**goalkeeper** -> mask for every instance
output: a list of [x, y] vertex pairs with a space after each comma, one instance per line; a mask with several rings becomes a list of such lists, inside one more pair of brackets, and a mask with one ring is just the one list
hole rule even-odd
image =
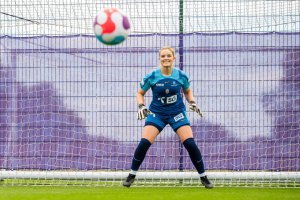
[[[202, 114], [195, 102], [193, 94], [190, 88], [189, 79], [185, 73], [173, 67], [175, 59], [175, 52], [173, 48], [169, 47], [164, 47], [160, 49], [159, 54], [160, 68], [157, 69], [146, 75], [140, 83], [140, 89], [138, 90], [136, 99], [138, 104], [138, 109], [139, 109], [137, 118], [140, 120], [146, 118], [141, 141], [139, 143], [134, 153], [132, 161], [131, 170], [127, 178], [123, 183], [123, 186], [128, 187], [133, 183], [139, 168], [142, 163], [149, 148], [159, 134], [168, 123], [179, 137], [180, 140], [188, 152], [192, 162], [197, 170], [199, 174], [201, 182], [206, 188], [213, 188], [213, 184], [208, 179], [205, 173], [203, 160], [200, 152], [194, 140], [192, 130], [185, 110], [186, 110], [181, 93], [182, 90], [191, 110], [195, 112], [202, 117]], [[144, 100], [144, 96], [148, 89], [152, 88], [153, 98], [148, 110], [145, 105]]]

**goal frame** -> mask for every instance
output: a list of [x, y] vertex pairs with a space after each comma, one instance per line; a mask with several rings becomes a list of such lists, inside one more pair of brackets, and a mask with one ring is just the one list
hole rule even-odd
[[[17, 170], [12, 171], [8, 170], [0, 170], [0, 180], [7, 179], [54, 179], [77, 180], [115, 180], [122, 179], [128, 175], [128, 172], [122, 171], [33, 171], [25, 170], [27, 171]], [[261, 171], [227, 171], [222, 172], [206, 172], [210, 179], [220, 180], [231, 179], [258, 180], [279, 180], [300, 181], [300, 172], [292, 171], [279, 172]], [[168, 171], [164, 172], [160, 171], [156, 172], [153, 171], [149, 172], [145, 172], [141, 171], [143, 172], [138, 172], [138, 179], [164, 180], [175, 180], [180, 179], [195, 180], [199, 179], [199, 175], [195, 172], [182, 172]]]

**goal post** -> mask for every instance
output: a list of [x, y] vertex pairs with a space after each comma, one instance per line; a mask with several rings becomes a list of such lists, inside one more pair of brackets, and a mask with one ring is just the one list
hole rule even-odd
[[[109, 80], [106, 74], [112, 74], [114, 67], [100, 68], [84, 60], [79, 62], [87, 65], [79, 71], [75, 63], [66, 67], [54, 66], [67, 64], [70, 60], [65, 61], [61, 58], [68, 54], [75, 60], [84, 55], [89, 56], [98, 54], [98, 50], [79, 50], [74, 54], [72, 49], [39, 49], [37, 53], [33, 50], [19, 49], [5, 54], [13, 60], [2, 67], [1, 79], [4, 86], [1, 91], [2, 106], [1, 119], [3, 123], [0, 143], [1, 149], [1, 166], [0, 179], [9, 179], [14, 183], [18, 183], [17, 179], [37, 180], [99, 180], [99, 184], [104, 180], [119, 182], [128, 173], [134, 149], [139, 140], [142, 124], [135, 119], [136, 105], [131, 101], [134, 97], [102, 89], [107, 88], [116, 80]], [[221, 69], [212, 74], [210, 88], [216, 87], [221, 81], [224, 87], [234, 88], [239, 81], [232, 79], [226, 80], [229, 71], [231, 76], [237, 76], [241, 73], [258, 73], [248, 78], [254, 78], [252, 86], [243, 85], [243, 87], [257, 87], [262, 80], [270, 93], [259, 97], [261, 91], [249, 90], [256, 94], [247, 94], [247, 90], [235, 90], [246, 94], [240, 95], [247, 105], [240, 104], [235, 99], [236, 94], [227, 95], [222, 105], [218, 105], [218, 89], [207, 90], [202, 102], [205, 115], [204, 122], [189, 112], [195, 139], [203, 155], [208, 175], [221, 186], [226, 186], [228, 181], [237, 185], [250, 186], [266, 183], [267, 188], [271, 182], [288, 183], [289, 187], [299, 187], [299, 161], [298, 118], [293, 114], [297, 112], [297, 107], [288, 107], [300, 98], [296, 95], [287, 95], [292, 92], [298, 94], [296, 72], [286, 71], [280, 67], [270, 80], [266, 77], [261, 77], [261, 73], [270, 73], [268, 68], [262, 70], [253, 65], [244, 72], [238, 67], [227, 68], [226, 73]], [[193, 172], [181, 172], [177, 170], [189, 171], [194, 169], [187, 154], [171, 129], [168, 126], [150, 149], [138, 175], [139, 182], [157, 182], [164, 183], [170, 181], [197, 181], [197, 174]], [[220, 106], [228, 106], [226, 98], [240, 106], [239, 111], [227, 110], [225, 114], [232, 117], [238, 112], [248, 120], [248, 126], [243, 125], [244, 121], [238, 118], [227, 124], [225, 116], [219, 113]], [[269, 116], [263, 122], [264, 111], [247, 114], [246, 110], [252, 107], [245, 102], [259, 103], [259, 98], [265, 98], [265, 109], [275, 114], [273, 120], [280, 120], [272, 126], [274, 121], [269, 121]], [[292, 63], [296, 61], [297, 48], [290, 47], [273, 62], [283, 62], [282, 66], [298, 67]], [[137, 77], [141, 68], [127, 68], [122, 66], [117, 69], [123, 74], [132, 75], [132, 70]], [[198, 70], [186, 68], [193, 71], [195, 81], [198, 75], [210, 73], [212, 68], [204, 68]], [[298, 35], [294, 34], [287, 36], [273, 33], [269, 35], [284, 40], [286, 36], [291, 43]], [[121, 76], [120, 82], [124, 82], [123, 91], [130, 92], [132, 87], [137, 87], [135, 82], [128, 84]], [[203, 55], [203, 49], [185, 48], [186, 54]], [[126, 51], [104, 50], [106, 54], [122, 56]], [[257, 41], [263, 41], [265, 34], [246, 34], [250, 38], [257, 37]], [[274, 84], [276, 77], [281, 75], [289, 81]], [[84, 89], [92, 86], [97, 88], [88, 95]], [[92, 38], [79, 36], [77, 40], [88, 42]], [[276, 108], [276, 103], [288, 106], [281, 111]], [[206, 35], [206, 40], [222, 37], [218, 35]], [[17, 38], [20, 44], [27, 43], [28, 38]], [[59, 43], [67, 38], [56, 38], [52, 39]], [[34, 67], [22, 66], [25, 62], [30, 62]], [[2, 37], [1, 41], [9, 45], [9, 40]], [[224, 52], [223, 50], [215, 49], [210, 53]], [[257, 50], [257, 55], [270, 53]], [[217, 119], [225, 124], [212, 124]], [[197, 39], [200, 35], [185, 35]], [[270, 131], [273, 135], [265, 136], [261, 135]], [[38, 38], [30, 38], [31, 42], [41, 40]], [[272, 87], [277, 88], [277, 94], [273, 93]], [[149, 55], [157, 52], [146, 50]], [[213, 76], [218, 76], [220, 80], [215, 80]], [[152, 40], [151, 36], [142, 39]], [[10, 117], [10, 121], [5, 121], [6, 117]], [[230, 37], [237, 37], [233, 32]], [[55, 57], [62, 60], [49, 59]], [[291, 121], [283, 121], [284, 117]], [[120, 105], [120, 98], [124, 99]], [[287, 58], [281, 61], [280, 57]], [[9, 70], [18, 70], [13, 73]], [[87, 75], [92, 78], [85, 79]], [[224, 37], [229, 38], [228, 33]], [[40, 67], [41, 62], [44, 66]]]
[[[104, 186], [109, 187], [116, 186], [120, 186], [125, 177], [128, 175], [128, 172], [122, 171], [24, 171], [20, 170], [14, 171], [8, 171], [2, 170], [0, 173], [0, 180], [3, 181], [1, 184], [25, 185], [50, 185], [83, 185]], [[294, 187], [298, 188], [300, 185], [300, 172], [265, 172], [267, 171], [233, 172], [208, 172], [207, 174], [214, 183], [215, 187], [278, 187], [282, 188], [289, 187]], [[138, 173], [135, 187], [147, 186], [156, 187], [170, 187], [174, 186], [189, 187], [199, 187], [200, 185], [199, 175], [195, 172], [176, 172], [162, 171], [150, 172], [142, 171]], [[3, 180], [8, 180], [6, 184]]]
[[[125, 171], [114, 171], [116, 172], [108, 171], [47, 171], [24, 171], [20, 170], [14, 171], [2, 170], [0, 173], [0, 179], [54, 179], [77, 180], [117, 180], [115, 181], [123, 180], [129, 173]], [[262, 171], [258, 172], [252, 171], [248, 172], [244, 171], [245, 172], [207, 172], [207, 175], [213, 180], [221, 181], [224, 180], [230, 180], [234, 179], [238, 180], [254, 180], [259, 181], [263, 180], [272, 182], [272, 180], [279, 180], [284, 181], [288, 180], [294, 182], [300, 181], [300, 172], [270, 172]], [[153, 180], [199, 180], [199, 175], [195, 172], [174, 172], [164, 171], [148, 172], [142, 171], [138, 173], [138, 179]]]

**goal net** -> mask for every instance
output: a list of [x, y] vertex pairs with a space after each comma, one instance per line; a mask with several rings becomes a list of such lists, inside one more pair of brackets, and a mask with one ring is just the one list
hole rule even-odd
[[[3, 184], [30, 184], [43, 185], [66, 184], [118, 186], [129, 172], [133, 153], [141, 137], [144, 121], [137, 121], [135, 95], [142, 77], [158, 65], [158, 50], [163, 46], [173, 46], [176, 50], [176, 66], [190, 75], [192, 91], [204, 115], [203, 119], [188, 111], [195, 139], [202, 153], [207, 173], [216, 186], [269, 187], [300, 187], [300, 42], [299, 1], [235, 1], [225, 0], [213, 1], [175, 0], [153, 1], [145, 0], [79, 1], [61, 0], [45, 1], [29, 0], [21, 2], [1, 0], [0, 26], [0, 179]], [[186, 151], [173, 131], [167, 126], [150, 148], [137, 176], [136, 186], [200, 186], [199, 178]], [[92, 22], [97, 11], [105, 7], [118, 7], [128, 15], [132, 24], [131, 33], [125, 42], [116, 46], [106, 46], [99, 43], [92, 33]], [[151, 100], [151, 91], [146, 96], [147, 106]]]

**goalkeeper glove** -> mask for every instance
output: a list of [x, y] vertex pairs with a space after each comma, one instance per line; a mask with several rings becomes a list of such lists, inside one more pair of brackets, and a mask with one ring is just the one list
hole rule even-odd
[[189, 109], [193, 111], [194, 112], [195, 112], [201, 117], [203, 117], [203, 115], [197, 105], [195, 101], [189, 101]]
[[139, 108], [137, 118], [139, 120], [145, 119], [148, 115], [152, 114], [150, 110], [143, 104], [139, 104], [138, 107]]

